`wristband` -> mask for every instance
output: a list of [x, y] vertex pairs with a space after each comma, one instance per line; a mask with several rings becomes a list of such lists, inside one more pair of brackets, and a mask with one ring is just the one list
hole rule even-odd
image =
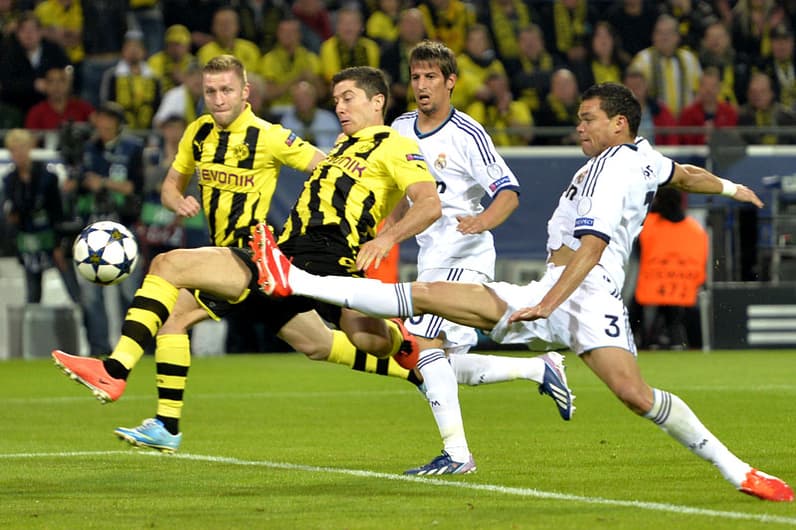
[[726, 179], [720, 178], [722, 186], [721, 196], [733, 197], [738, 189], [738, 185], [735, 183]]

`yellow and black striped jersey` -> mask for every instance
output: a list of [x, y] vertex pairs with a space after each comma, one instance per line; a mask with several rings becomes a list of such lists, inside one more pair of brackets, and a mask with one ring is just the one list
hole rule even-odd
[[257, 117], [247, 103], [243, 112], [228, 128], [220, 129], [209, 114], [200, 117], [189, 125], [181, 139], [172, 168], [185, 175], [191, 175], [196, 171], [201, 193], [202, 205], [209, 224], [211, 239], [216, 246], [240, 245], [239, 240], [248, 236], [250, 226], [265, 220], [276, 185], [280, 169], [283, 164], [305, 172], [317, 151], [314, 147], [280, 125], [271, 123]]
[[378, 223], [386, 217], [403, 197], [407, 188], [417, 182], [434, 182], [416, 142], [400, 134], [390, 127], [381, 125], [363, 129], [352, 136], [342, 135], [326, 157], [316, 168], [307, 181], [290, 214], [280, 238], [280, 242], [305, 233], [313, 228], [337, 226], [355, 255], [361, 245], [374, 237]]

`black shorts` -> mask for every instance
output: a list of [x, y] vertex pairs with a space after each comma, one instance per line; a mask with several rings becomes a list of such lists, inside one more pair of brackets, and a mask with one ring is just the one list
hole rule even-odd
[[[252, 272], [252, 279], [249, 285], [250, 295], [238, 303], [233, 303], [196, 290], [195, 296], [211, 314], [219, 318], [236, 312], [244, 311], [248, 314], [258, 316], [268, 330], [275, 334], [289, 321], [298, 314], [313, 310], [317, 311], [323, 319], [339, 327], [341, 307], [300, 296], [292, 296], [285, 298], [271, 298], [261, 292], [257, 284], [258, 273], [257, 268], [252, 259], [253, 252], [248, 248], [234, 248], [230, 251]], [[280, 248], [285, 255], [292, 258], [295, 265], [311, 273], [320, 275], [361, 276], [360, 272], [354, 270], [354, 255], [337, 227], [316, 229], [304, 235], [294, 237], [280, 244]]]

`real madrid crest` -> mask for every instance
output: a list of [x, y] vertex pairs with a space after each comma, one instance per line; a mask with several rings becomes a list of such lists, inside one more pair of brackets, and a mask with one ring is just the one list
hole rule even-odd
[[235, 159], [239, 161], [244, 160], [248, 158], [250, 153], [249, 148], [247, 144], [243, 143], [237, 145], [232, 148], [232, 154]]
[[434, 163], [434, 167], [438, 170], [444, 170], [447, 165], [446, 154], [444, 153], [440, 153]]
[[579, 184], [582, 182], [586, 173], [587, 172], [583, 171], [577, 175], [576, 179], [576, 183]]

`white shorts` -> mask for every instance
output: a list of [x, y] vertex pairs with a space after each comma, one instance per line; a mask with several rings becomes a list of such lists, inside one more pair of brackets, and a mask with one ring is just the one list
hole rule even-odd
[[[476, 345], [478, 341], [477, 332], [472, 328], [451, 322], [435, 315], [426, 314], [406, 319], [405, 324], [408, 331], [414, 335], [431, 339], [435, 338], [444, 332], [444, 340], [443, 347], [447, 354], [466, 353], [471, 347]], [[425, 282], [442, 281], [448, 281], [483, 284], [491, 279], [485, 274], [473, 270], [458, 268], [436, 268], [420, 271], [416, 280]]]
[[556, 282], [564, 270], [564, 266], [555, 266], [550, 264], [544, 276], [538, 281], [522, 286], [501, 282], [485, 284], [508, 304], [508, 309], [490, 333], [492, 339], [502, 344], [516, 343], [527, 344], [530, 349], [539, 350], [568, 348], [578, 355], [602, 347], [615, 347], [627, 350], [636, 355], [636, 350], [626, 309], [621, 298], [621, 286], [617, 286], [599, 265], [594, 268], [570, 297], [563, 303], [546, 319], [508, 324], [508, 317], [518, 309], [536, 305]]

